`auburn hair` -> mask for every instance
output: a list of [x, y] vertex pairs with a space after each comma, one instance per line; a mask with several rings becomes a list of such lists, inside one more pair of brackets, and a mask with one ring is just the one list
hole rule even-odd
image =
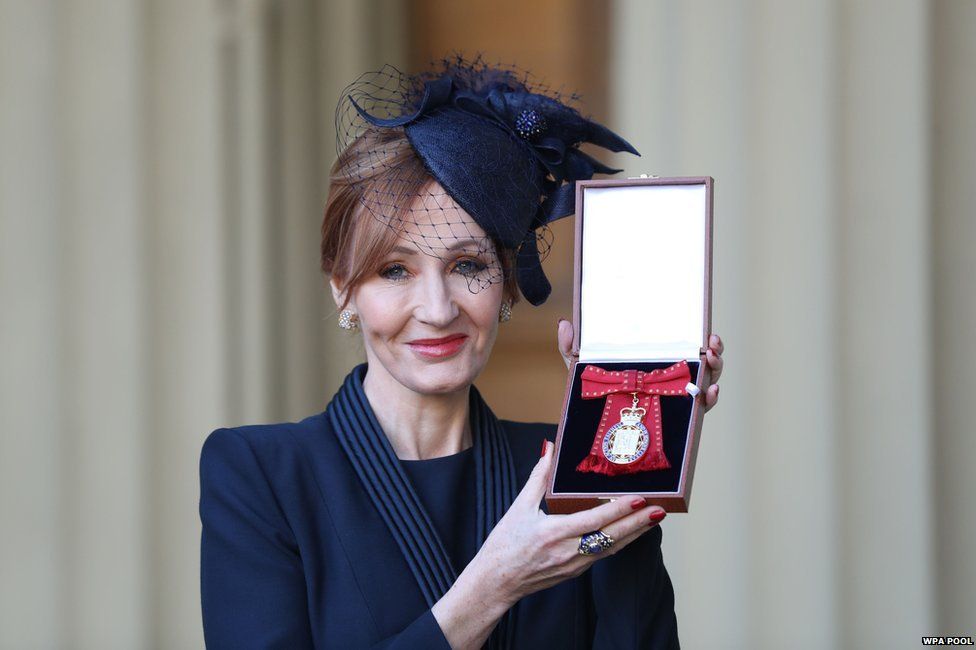
[[[339, 309], [345, 308], [355, 288], [379, 271], [383, 262], [395, 246], [399, 236], [395, 229], [374, 216], [365, 208], [363, 199], [366, 193], [381, 188], [392, 206], [391, 223], [397, 223], [406, 217], [411, 204], [433, 178], [409, 142], [402, 128], [385, 128], [371, 130], [357, 138], [340, 154], [330, 171], [330, 185], [321, 228], [320, 264], [323, 273], [336, 279], [343, 285], [344, 299]], [[519, 294], [514, 266], [515, 250], [503, 249], [495, 239], [494, 245], [503, 269], [506, 299], [517, 303]]]

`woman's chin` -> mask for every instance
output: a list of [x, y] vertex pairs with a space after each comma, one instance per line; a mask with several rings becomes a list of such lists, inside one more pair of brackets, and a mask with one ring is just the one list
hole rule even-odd
[[471, 384], [478, 373], [478, 369], [471, 359], [464, 355], [446, 359], [442, 359], [434, 363], [429, 361], [410, 364], [411, 370], [412, 387], [415, 392], [426, 394], [446, 394], [465, 389]]

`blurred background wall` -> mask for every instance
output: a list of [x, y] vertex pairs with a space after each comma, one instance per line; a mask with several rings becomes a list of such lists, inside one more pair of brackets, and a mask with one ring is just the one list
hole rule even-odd
[[[355, 339], [341, 334], [317, 264], [318, 227], [335, 150], [332, 117], [339, 91], [362, 72], [390, 63], [410, 70], [454, 50], [524, 66], [554, 86], [580, 91], [585, 109], [636, 144], [643, 158], [618, 160], [628, 174], [711, 175], [716, 179], [714, 320], [727, 346], [720, 405], [707, 416], [691, 512], [664, 523], [665, 557], [674, 582], [681, 641], [688, 648], [917, 648], [922, 635], [976, 634], [976, 433], [971, 413], [974, 377], [976, 202], [976, 3], [965, 0], [618, 1], [280, 0], [0, 0], [0, 648], [200, 648], [198, 462], [202, 440], [216, 426], [298, 419], [320, 411], [362, 351]], [[556, 244], [546, 264], [555, 292], [544, 308], [518, 305], [479, 384], [501, 417], [556, 422], [566, 372], [555, 348], [555, 319], [571, 314], [571, 218], [554, 226]]]

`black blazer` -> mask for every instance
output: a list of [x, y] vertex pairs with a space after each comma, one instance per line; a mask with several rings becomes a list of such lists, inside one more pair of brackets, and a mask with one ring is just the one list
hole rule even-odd
[[[209, 649], [277, 648], [444, 648], [450, 648], [392, 537], [360, 483], [323, 413], [293, 423], [248, 426], [215, 430], [205, 441], [200, 459], [202, 539], [201, 572], [203, 627]], [[515, 648], [678, 648], [673, 589], [660, 554], [661, 530], [659, 525], [616, 554], [601, 559], [583, 575], [526, 597], [517, 603]], [[502, 421], [516, 465], [520, 488], [537, 461], [542, 439], [554, 440], [556, 425]]]

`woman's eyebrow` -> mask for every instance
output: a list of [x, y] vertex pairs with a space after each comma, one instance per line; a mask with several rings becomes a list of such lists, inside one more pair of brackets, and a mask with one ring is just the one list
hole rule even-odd
[[[465, 248], [473, 245], [480, 250], [480, 242], [475, 239], [468, 239], [464, 240], [461, 240], [446, 248], [447, 251], [452, 251]], [[402, 246], [397, 246], [392, 249], [392, 252], [407, 255], [414, 255], [419, 251], [415, 248], [410, 248]]]

